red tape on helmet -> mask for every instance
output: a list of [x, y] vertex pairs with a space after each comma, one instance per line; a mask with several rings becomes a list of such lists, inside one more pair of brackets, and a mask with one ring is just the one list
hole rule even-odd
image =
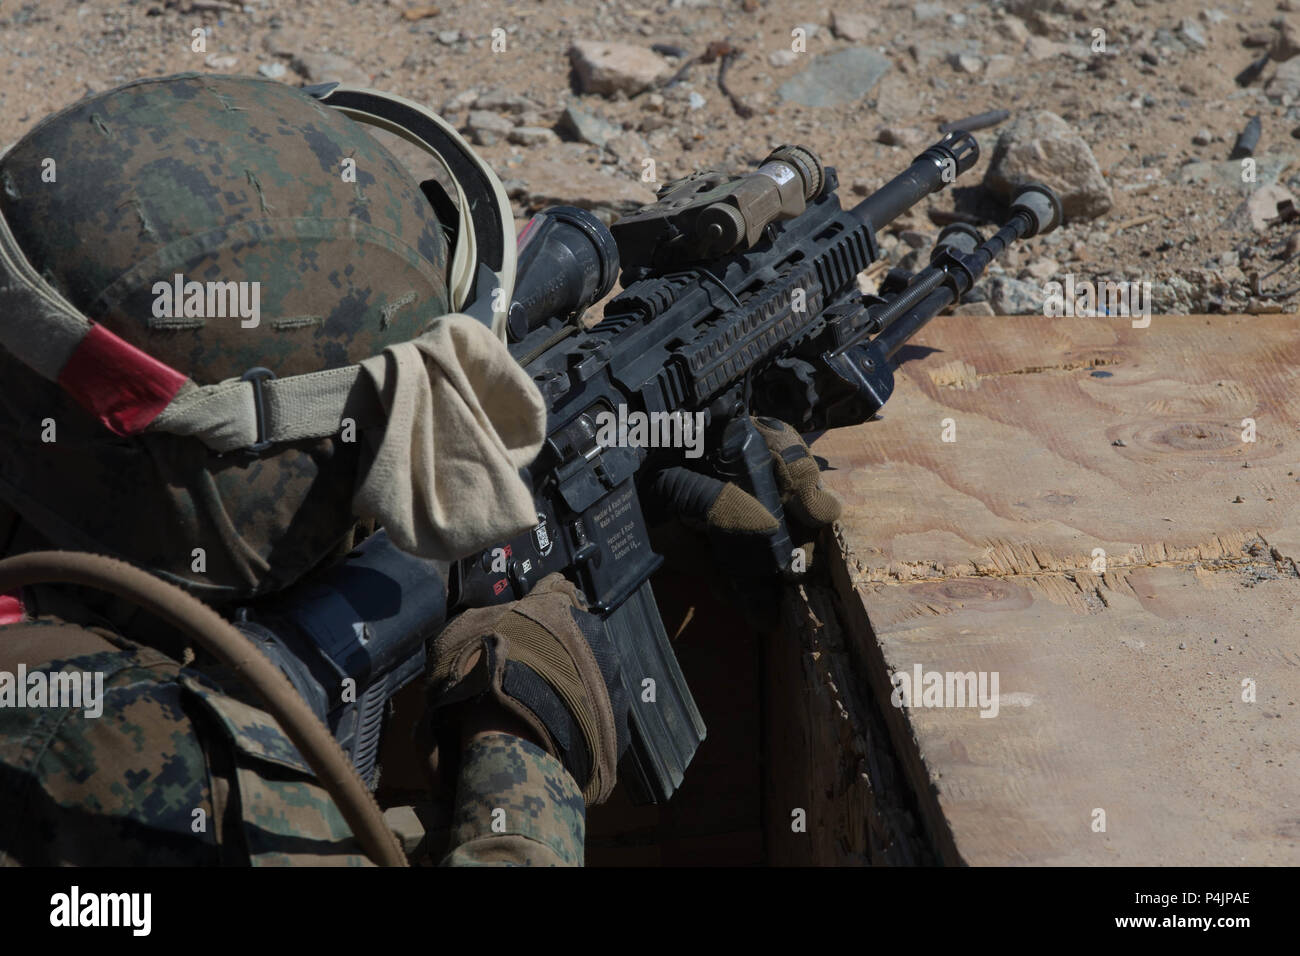
[[77, 347], [60, 373], [57, 384], [115, 434], [129, 436], [143, 431], [170, 403], [187, 380], [185, 376], [126, 342], [101, 325], [95, 323]]
[[24, 608], [19, 597], [13, 594], [0, 594], [0, 626], [24, 622]]

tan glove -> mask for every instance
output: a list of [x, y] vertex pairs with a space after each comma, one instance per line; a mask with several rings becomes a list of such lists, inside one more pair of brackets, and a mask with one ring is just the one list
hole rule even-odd
[[772, 453], [774, 473], [786, 515], [811, 529], [818, 528], [837, 520], [843, 507], [837, 496], [823, 486], [818, 465], [800, 434], [791, 426], [775, 418], [753, 417], [752, 421]]
[[[750, 538], [774, 535], [779, 527], [776, 517], [759, 500], [734, 483], [676, 466], [661, 469], [650, 486], [654, 499], [689, 525], [719, 533], [739, 544]], [[842, 511], [839, 499], [822, 485], [818, 465], [800, 435], [789, 425], [772, 418], [752, 418], [753, 425], [769, 449], [777, 489], [786, 517], [808, 530], [814, 530], [837, 519]]]
[[588, 805], [604, 802], [615, 787], [618, 761], [628, 743], [627, 716], [629, 701], [621, 683], [616, 652], [597, 616], [588, 613], [576, 587], [559, 573], [544, 578], [522, 601], [463, 612], [431, 642], [429, 655], [430, 709], [452, 718], [457, 704], [490, 700], [524, 722], [551, 755], [559, 759], [580, 785]]
[[[648, 486], [648, 501], [658, 510], [653, 516], [673, 515], [687, 527], [707, 531], [716, 554], [721, 548], [734, 559], [757, 548], [769, 548], [781, 528], [773, 512], [738, 484], [679, 466], [670, 466], [658, 472]], [[796, 578], [812, 566], [813, 545], [819, 528], [837, 519], [842, 511], [839, 499], [822, 485], [818, 464], [800, 435], [792, 427], [776, 419], [754, 417], [750, 421], [770, 456], [774, 484], [792, 539], [803, 553], [799, 566], [793, 566], [785, 573]]]

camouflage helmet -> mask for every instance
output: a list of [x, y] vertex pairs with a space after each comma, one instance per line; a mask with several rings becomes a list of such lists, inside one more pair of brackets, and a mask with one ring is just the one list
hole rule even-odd
[[[135, 82], [83, 100], [42, 121], [0, 158], [0, 496], [49, 545], [118, 555], [218, 602], [281, 589], [348, 543], [357, 519], [351, 501], [366, 448], [339, 429], [357, 403], [358, 362], [422, 334], [446, 312], [466, 311], [504, 338], [504, 310], [483, 304], [485, 287], [512, 289], [514, 252], [509, 205], [496, 178], [441, 119], [405, 100], [331, 84], [305, 91], [254, 78], [185, 74]], [[350, 116], [390, 130], [427, 149], [450, 173], [464, 215], [432, 182], [421, 185]]]

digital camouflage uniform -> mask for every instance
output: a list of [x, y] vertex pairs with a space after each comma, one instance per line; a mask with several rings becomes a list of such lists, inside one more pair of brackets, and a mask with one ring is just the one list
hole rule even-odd
[[[0, 209], [33, 270], [99, 327], [204, 387], [265, 367], [282, 377], [350, 366], [421, 335], [448, 310], [448, 235], [420, 187], [383, 146], [344, 115], [283, 84], [251, 78], [187, 74], [146, 79], [80, 101], [42, 122], [0, 159]], [[98, 719], [73, 710], [0, 708], [0, 862], [11, 864], [366, 863], [336, 807], [268, 714], [221, 692], [198, 671], [157, 650], [63, 621], [98, 623], [75, 615], [0, 626], [0, 671], [59, 657], [54, 666], [103, 671], [107, 698]], [[0, 556], [50, 546], [124, 557], [219, 607], [281, 590], [351, 548], [357, 529], [351, 499], [367, 446], [331, 436], [282, 442], [253, 456], [217, 453], [194, 439], [152, 432], [114, 433], [57, 384], [20, 361], [0, 344]], [[556, 760], [523, 740], [497, 735], [475, 745], [463, 756], [449, 863], [581, 863], [584, 805], [577, 786]], [[240, 319], [157, 315], [153, 283], [177, 274], [198, 281], [260, 281], [261, 327], [241, 328]], [[42, 435], [46, 420], [57, 424], [57, 442]]]
[[[150, 648], [131, 645], [105, 630], [88, 631], [46, 618], [0, 628], [0, 669], [16, 673], [13, 651], [58, 642], [89, 651], [27, 670], [104, 673], [103, 714], [87, 717], [84, 708], [0, 708], [0, 865], [370, 865], [330, 797], [315, 781], [306, 762], [268, 714], [221, 692], [207, 677]], [[521, 738], [496, 733], [473, 742], [462, 755], [445, 865], [582, 865], [585, 807], [578, 785], [555, 758]]]

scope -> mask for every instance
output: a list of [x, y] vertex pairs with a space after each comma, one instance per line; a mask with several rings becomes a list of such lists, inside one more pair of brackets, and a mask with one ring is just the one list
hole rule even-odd
[[547, 209], [532, 218], [519, 237], [515, 291], [506, 322], [510, 342], [517, 342], [552, 317], [575, 317], [608, 294], [613, 287], [619, 270], [619, 257], [616, 243], [608, 227], [591, 212], [572, 206], [555, 206]]

